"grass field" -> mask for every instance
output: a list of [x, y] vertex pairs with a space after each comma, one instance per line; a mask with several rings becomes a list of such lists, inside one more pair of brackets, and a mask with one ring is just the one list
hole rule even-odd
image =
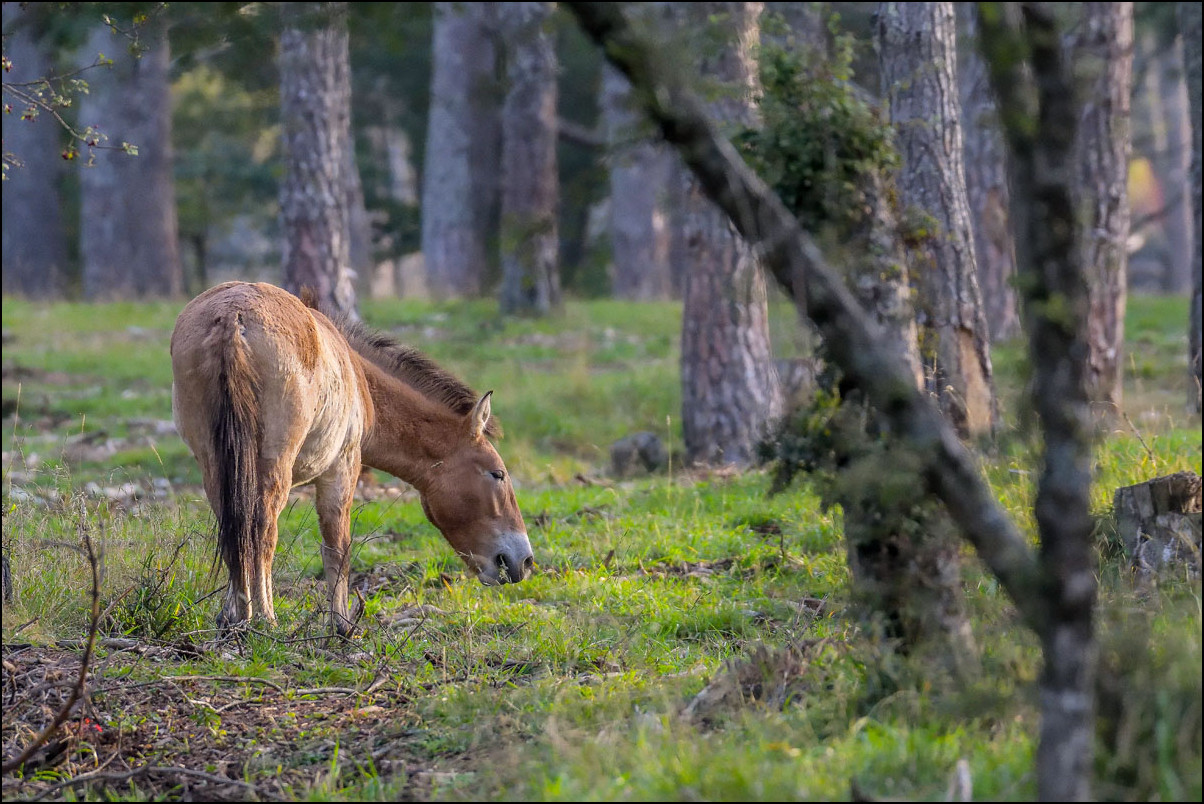
[[[4, 757], [12, 757], [49, 721], [75, 681], [89, 621], [90, 566], [78, 548], [84, 533], [103, 548], [102, 631], [83, 704], [22, 773], [4, 777], [4, 800], [86, 798], [483, 799], [532, 800], [760, 799], [945, 798], [958, 777], [971, 780], [974, 799], [1034, 799], [1039, 651], [994, 580], [971, 559], [964, 578], [984, 668], [981, 677], [957, 685], [919, 662], [894, 658], [852, 619], [839, 511], [823, 511], [804, 481], [772, 498], [765, 472], [684, 472], [680, 455], [679, 305], [576, 302], [551, 321], [500, 319], [492, 302], [439, 305], [405, 300], [364, 302], [365, 321], [421, 348], [479, 390], [494, 389], [493, 408], [507, 432], [498, 445], [516, 484], [537, 560], [536, 574], [524, 584], [490, 589], [470, 579], [405, 485], [380, 473], [362, 489], [354, 510], [353, 586], [363, 601], [362, 637], [328, 640], [316, 519], [307, 489], [298, 489], [283, 517], [275, 573], [279, 625], [236, 642], [215, 642], [218, 577], [212, 574], [212, 520], [192, 457], [171, 428], [168, 338], [180, 304], [45, 305], [3, 300], [3, 542], [12, 562], [16, 598], [4, 606]], [[1187, 410], [1186, 299], [1130, 299], [1125, 410], [1097, 447], [1093, 503], [1100, 520], [1100, 642], [1104, 668], [1096, 795], [1112, 800], [1201, 799], [1201, 612], [1199, 579], [1167, 577], [1152, 589], [1135, 589], [1107, 530], [1113, 489], [1178, 470], [1201, 471], [1201, 419]], [[1024, 345], [1014, 342], [993, 352], [1005, 425], [982, 470], [1022, 530], [1033, 535], [1031, 507], [1038, 451], [1023, 399]], [[608, 445], [638, 429], [657, 432], [675, 456], [667, 473], [621, 481], [607, 476]], [[783, 355], [797, 348], [794, 313], [780, 302], [773, 311], [775, 345]]]

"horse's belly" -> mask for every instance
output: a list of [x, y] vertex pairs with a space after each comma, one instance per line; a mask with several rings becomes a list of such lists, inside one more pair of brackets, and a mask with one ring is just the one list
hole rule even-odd
[[310, 399], [317, 399], [307, 433], [293, 462], [292, 473], [292, 486], [308, 483], [334, 468], [341, 468], [351, 461], [358, 463], [358, 456], [363, 434], [363, 413], [358, 395], [348, 395], [343, 389], [352, 385], [353, 379], [349, 377], [347, 385], [337, 384], [328, 389], [326, 393], [317, 393]]

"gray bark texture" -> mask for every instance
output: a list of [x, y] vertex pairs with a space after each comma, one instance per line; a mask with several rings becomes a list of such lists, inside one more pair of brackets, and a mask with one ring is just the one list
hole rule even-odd
[[422, 189], [422, 245], [429, 291], [439, 299], [475, 297], [482, 293], [496, 250], [498, 195], [497, 171], [501, 132], [500, 112], [502, 88], [496, 74], [496, 3], [441, 2], [434, 4], [431, 95]]
[[502, 276], [500, 308], [504, 314], [545, 315], [561, 308], [558, 223], [559, 187], [557, 168], [557, 61], [552, 39], [545, 27], [554, 7], [549, 2], [522, 2], [507, 4], [500, 10], [499, 24], [506, 50], [507, 86], [502, 111], [502, 171], [500, 249]]
[[[1013, 197], [1024, 313], [1033, 373], [1030, 396], [1041, 422], [1046, 449], [1034, 509], [1039, 534], [1042, 583], [1037, 597], [1044, 613], [1039, 633], [1045, 662], [1040, 682], [1042, 720], [1037, 755], [1038, 794], [1045, 801], [1090, 800], [1095, 722], [1094, 678], [1097, 648], [1093, 628], [1097, 584], [1090, 507], [1092, 419], [1088, 386], [1087, 323], [1090, 307], [1087, 272], [1077, 243], [1083, 235], [1076, 214], [1076, 130], [1081, 114], [1075, 102], [1072, 77], [1063, 56], [1062, 33], [1049, 7], [1039, 4], [1023, 4], [1024, 33], [983, 15], [981, 42], [1001, 108], [1013, 161]], [[1022, 51], [1024, 41], [1030, 54], [1031, 72], [1011, 54]]]
[[1189, 319], [1189, 344], [1188, 361], [1193, 386], [1189, 394], [1189, 404], [1193, 404], [1198, 414], [1201, 410], [1201, 370], [1202, 366], [1201, 333], [1202, 247], [1204, 243], [1201, 227], [1202, 214], [1201, 183], [1201, 121], [1204, 114], [1204, 102], [1201, 97], [1201, 6], [1197, 3], [1178, 3], [1178, 15], [1184, 46], [1184, 74], [1186, 79], [1192, 122], [1192, 150], [1190, 180], [1190, 189], [1194, 219], [1194, 251], [1192, 269], [1192, 298]]
[[964, 140], [963, 152], [966, 186], [973, 232], [977, 273], [984, 309], [992, 341], [1004, 341], [1015, 337], [1021, 332], [1016, 290], [1013, 285], [1016, 266], [1014, 239], [1010, 216], [1010, 193], [1007, 178], [1006, 148], [985, 65], [974, 43], [977, 33], [977, 9], [973, 3], [958, 3], [959, 28], [959, 78]]
[[1082, 214], [1081, 256], [1090, 291], [1090, 314], [1088, 319], [1089, 389], [1100, 414], [1109, 417], [1119, 410], [1122, 398], [1124, 316], [1127, 294], [1127, 245], [1130, 227], [1130, 212], [1127, 187], [1129, 158], [1131, 149], [1130, 114], [1134, 36], [1132, 3], [1085, 3], [1080, 33], [1075, 44], [1075, 58], [1089, 83], [1079, 125], [1078, 162], [1079, 166], [1078, 189]]
[[178, 227], [174, 190], [169, 73], [170, 55], [166, 29], [161, 19], [144, 27], [140, 39], [147, 49], [138, 59], [128, 54], [120, 37], [102, 28], [89, 40], [86, 58], [91, 62], [97, 53], [114, 54], [112, 73], [89, 73], [90, 92], [80, 101], [80, 119], [98, 127], [110, 137], [104, 145], [119, 146], [124, 140], [139, 147], [136, 158], [117, 151], [97, 151], [94, 166], [81, 171], [80, 242], [84, 296], [90, 300], [176, 297], [182, 294], [183, 272], [178, 247]]
[[649, 139], [644, 118], [633, 109], [629, 84], [624, 76], [608, 64], [603, 66], [601, 102], [603, 119], [607, 135], [611, 198], [610, 209], [610, 227], [612, 258], [612, 296], [627, 300], [659, 300], [671, 297], [670, 256], [670, 239], [668, 181], [674, 174], [671, 169], [671, 154], [658, 143]]
[[906, 240], [913, 242], [912, 275], [919, 293], [918, 315], [927, 384], [963, 437], [991, 436], [996, 414], [988, 332], [978, 280], [963, 164], [960, 100], [958, 96], [955, 17], [952, 3], [881, 3], [876, 16], [881, 76], [903, 165], [898, 185]]
[[280, 192], [283, 244], [284, 287], [296, 295], [310, 287], [318, 301], [340, 312], [356, 316], [355, 282], [350, 266], [349, 168], [350, 106], [350, 72], [345, 3], [282, 3], [285, 26], [280, 38], [279, 66], [285, 173]]
[[1177, 35], [1167, 53], [1158, 54], [1154, 97], [1159, 97], [1164, 117], [1164, 146], [1156, 151], [1156, 160], [1160, 165], [1159, 173], [1164, 177], [1166, 211], [1162, 221], [1166, 244], [1166, 269], [1163, 275], [1162, 290], [1169, 294], [1185, 294], [1191, 292], [1191, 274], [1194, 238], [1193, 225], [1194, 207], [1190, 193], [1186, 192], [1191, 168], [1191, 137], [1192, 125], [1183, 66], [1183, 36]]
[[[748, 466], [754, 459], [757, 442], [783, 410], [783, 399], [770, 348], [767, 291], [764, 274], [752, 250], [696, 179], [690, 179], [685, 195], [683, 214], [684, 235], [691, 269], [684, 277], [681, 359], [683, 435], [687, 464]], [[722, 124], [747, 125], [755, 118], [752, 95], [759, 85], [754, 50], [758, 40], [762, 3], [710, 2], [689, 5], [689, 22], [700, 26], [716, 24], [726, 40], [702, 56], [698, 72], [722, 85], [720, 96], [710, 104], [711, 115]]]
[[[42, 113], [35, 119], [23, 121], [24, 105], [13, 102], [13, 114], [3, 117], [3, 149], [22, 163], [6, 170], [2, 195], [2, 220], [3, 294], [38, 299], [54, 298], [61, 295], [67, 257], [57, 184], [62, 163], [61, 126], [50, 114]], [[52, 74], [51, 59], [47, 48], [39, 43], [30, 13], [13, 2], [3, 4], [3, 28], [7, 35], [3, 50], [13, 65], [4, 82], [23, 83]]]

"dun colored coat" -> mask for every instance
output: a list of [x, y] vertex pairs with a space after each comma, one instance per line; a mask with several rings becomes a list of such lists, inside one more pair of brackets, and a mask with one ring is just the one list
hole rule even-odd
[[179, 316], [171, 339], [173, 416], [180, 434], [200, 464], [206, 494], [218, 520], [218, 553], [229, 571], [229, 585], [217, 622], [225, 630], [258, 615], [275, 622], [271, 569], [277, 538], [277, 520], [294, 486], [313, 482], [333, 626], [342, 634], [351, 626], [347, 606], [350, 548], [350, 511], [361, 464], [389, 472], [418, 490], [424, 512], [483, 584], [522, 581], [534, 565], [532, 551], [507, 470], [488, 437], [501, 432], [491, 416], [490, 392], [480, 397], [421, 353], [350, 321], [329, 317], [276, 286], [229, 281], [192, 299]]

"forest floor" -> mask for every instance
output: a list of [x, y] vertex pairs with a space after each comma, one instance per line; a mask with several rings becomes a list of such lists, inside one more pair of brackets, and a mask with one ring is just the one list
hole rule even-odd
[[[967, 553], [964, 581], [983, 670], [975, 679], [952, 679], [930, 657], [898, 658], [854, 617], [838, 510], [825, 509], [804, 481], [773, 497], [765, 470], [684, 472], [677, 457], [666, 472], [623, 480], [608, 475], [607, 446], [635, 430], [653, 430], [678, 454], [677, 306], [578, 302], [563, 320], [503, 321], [485, 303], [368, 302], [366, 320], [421, 347], [476, 388], [491, 389], [507, 434], [498, 447], [512, 473], [536, 553], [537, 573], [525, 583], [492, 589], [473, 582], [424, 516], [412, 488], [376, 472], [363, 478], [354, 513], [353, 587], [359, 628], [351, 640], [329, 636], [314, 511], [308, 490], [298, 489], [283, 516], [275, 573], [278, 626], [219, 641], [213, 626], [221, 580], [213, 569], [212, 521], [193, 460], [171, 427], [167, 341], [179, 304], [40, 305], [4, 300], [3, 539], [16, 591], [3, 616], [3, 757], [8, 763], [53, 720], [74, 691], [81, 697], [66, 719], [3, 785], [5, 801], [94, 799], [505, 800], [958, 798], [1034, 799], [1040, 650], [991, 576]], [[1179, 470], [1201, 471], [1200, 418], [1186, 409], [1186, 301], [1141, 296], [1130, 301], [1125, 409], [1097, 446], [1092, 498], [1100, 536], [1101, 723], [1096, 773], [1099, 798], [1200, 800], [1201, 629], [1199, 577], [1164, 576], [1153, 586], [1135, 586], [1108, 524], [1113, 489]], [[982, 471], [1023, 532], [1033, 535], [1031, 504], [1040, 451], [1023, 404], [1023, 345], [998, 347], [994, 357], [1005, 415], [1001, 438], [981, 459]], [[776, 349], [785, 356], [796, 347], [793, 311], [776, 307]], [[97, 605], [94, 654], [80, 682], [94, 594]], [[92, 585], [88, 543], [103, 575]]]

